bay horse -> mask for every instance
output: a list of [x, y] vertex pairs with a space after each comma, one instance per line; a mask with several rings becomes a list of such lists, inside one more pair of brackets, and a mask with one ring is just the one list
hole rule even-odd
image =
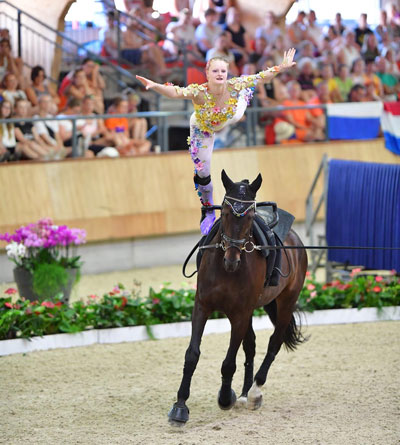
[[[191, 380], [200, 356], [200, 344], [206, 321], [213, 311], [223, 312], [231, 322], [231, 334], [229, 347], [221, 368], [222, 382], [218, 396], [219, 407], [224, 410], [232, 408], [236, 402], [236, 396], [231, 386], [236, 367], [236, 358], [239, 347], [242, 343], [245, 355], [245, 373], [243, 386], [239, 402], [250, 409], [260, 408], [262, 401], [261, 387], [265, 384], [269, 369], [283, 343], [291, 350], [305, 340], [294, 316], [297, 300], [303, 285], [307, 268], [307, 255], [305, 249], [295, 249], [282, 252], [281, 277], [277, 286], [264, 288], [266, 273], [266, 259], [258, 251], [249, 249], [256, 206], [256, 194], [262, 183], [261, 173], [251, 184], [248, 180], [234, 183], [222, 169], [222, 180], [226, 193], [221, 210], [221, 225], [211, 244], [216, 242], [216, 248], [205, 249], [198, 272], [197, 289], [192, 317], [192, 332], [189, 346], [186, 350], [182, 380], [177, 395], [177, 401], [168, 414], [169, 422], [175, 425], [183, 425], [189, 420], [189, 410], [185, 403], [189, 397]], [[252, 326], [252, 316], [254, 309], [263, 307], [274, 325], [274, 331], [270, 338], [266, 355], [257, 373], [253, 377], [253, 369], [255, 353], [255, 336]], [[291, 229], [283, 243], [287, 246], [302, 246], [300, 237]]]

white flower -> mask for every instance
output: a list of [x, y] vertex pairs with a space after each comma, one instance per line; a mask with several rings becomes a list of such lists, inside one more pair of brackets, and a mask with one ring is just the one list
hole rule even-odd
[[23, 258], [27, 256], [27, 251], [26, 247], [22, 244], [19, 244], [15, 242], [9, 243], [6, 247], [7, 256], [12, 260], [20, 261]]

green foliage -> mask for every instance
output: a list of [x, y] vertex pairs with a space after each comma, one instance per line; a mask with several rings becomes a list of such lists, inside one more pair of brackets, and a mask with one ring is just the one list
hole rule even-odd
[[[172, 290], [167, 282], [157, 291], [151, 287], [147, 297], [142, 297], [135, 289], [129, 292], [120, 284], [101, 298], [91, 294], [86, 301], [81, 300], [68, 305], [61, 302], [57, 298], [53, 301], [32, 302], [23, 299], [13, 300], [12, 295], [18, 291], [9, 288], [5, 293], [9, 296], [0, 299], [0, 340], [14, 338], [26, 338], [61, 332], [72, 333], [90, 329], [99, 329], [129, 326], [145, 325], [151, 337], [151, 325], [162, 323], [170, 323], [190, 320], [194, 304], [196, 291], [188, 287], [178, 290]], [[400, 305], [400, 279], [394, 274], [386, 278], [354, 274], [348, 283], [338, 280], [325, 284], [317, 283], [313, 277], [308, 276], [298, 301], [300, 310], [313, 311], [317, 309], [378, 307]], [[265, 312], [258, 308], [253, 315], [261, 315]], [[211, 318], [218, 318], [222, 315], [215, 312]]]
[[33, 273], [33, 289], [36, 295], [38, 295], [41, 300], [46, 299], [50, 299], [60, 291], [60, 289], [64, 288], [67, 284], [69, 276], [67, 271], [64, 267], [57, 263], [48, 263], [45, 262], [38, 264]]
[[400, 280], [394, 273], [387, 277], [359, 274], [360, 270], [356, 268], [351, 275], [351, 280], [347, 282], [340, 280], [336, 280], [323, 284], [317, 282], [314, 277], [309, 275], [306, 281], [298, 300], [299, 308], [310, 312], [320, 309], [347, 308], [355, 308], [374, 307], [381, 308], [385, 306], [393, 306], [400, 305]]

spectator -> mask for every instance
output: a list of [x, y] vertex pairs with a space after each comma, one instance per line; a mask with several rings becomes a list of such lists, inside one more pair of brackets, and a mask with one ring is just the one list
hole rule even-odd
[[335, 49], [335, 53], [337, 54], [338, 60], [340, 64], [344, 64], [350, 67], [356, 59], [360, 58], [360, 47], [357, 43], [355, 39], [355, 35], [354, 31], [350, 30], [346, 30], [343, 34], [344, 40], [340, 46]]
[[26, 90], [26, 95], [29, 101], [33, 107], [38, 107], [38, 98], [42, 95], [46, 94], [51, 96], [56, 107], [60, 101], [55, 90], [51, 86], [46, 83], [46, 76], [44, 70], [41, 66], [37, 65], [31, 69], [31, 79], [32, 83]]
[[334, 77], [333, 69], [331, 64], [323, 64], [321, 68], [321, 77], [314, 80], [314, 84], [317, 86], [321, 81], [325, 81], [327, 83], [331, 102], [341, 102], [341, 96], [338, 89], [338, 86]]
[[365, 63], [362, 58], [359, 58], [354, 61], [352, 66], [351, 69], [351, 73], [350, 77], [352, 78], [353, 84], [354, 85], [359, 84], [364, 85], [365, 79]]
[[[55, 120], [47, 120], [43, 121], [34, 122], [34, 127], [46, 146], [52, 147], [51, 157], [58, 159], [65, 157], [66, 151], [59, 133], [59, 123]], [[38, 102], [38, 114], [33, 117], [50, 118], [55, 116], [52, 112], [53, 106], [52, 96], [44, 94], [39, 97]]]
[[[141, 141], [145, 141], [148, 128], [147, 120], [145, 118], [133, 117], [128, 119], [129, 121], [129, 134], [131, 138], [137, 140]], [[138, 113], [138, 105], [140, 104], [141, 100], [140, 96], [132, 90], [127, 94], [128, 106], [128, 113]]]
[[289, 25], [287, 29], [287, 33], [289, 38], [290, 45], [292, 45], [297, 48], [298, 45], [303, 41], [308, 39], [305, 22], [304, 23], [306, 15], [304, 11], [300, 11], [297, 16], [297, 17], [293, 23]]
[[[102, 119], [90, 119], [90, 117], [95, 115], [94, 110], [94, 102], [92, 96], [86, 96], [82, 102], [81, 114], [86, 117], [83, 125], [81, 128], [81, 132], [83, 136], [85, 154], [86, 158], [91, 156], [86, 154], [87, 149], [97, 156], [107, 147], [115, 147], [116, 143], [116, 136], [106, 128]], [[118, 152], [116, 152], [117, 156]]]
[[[82, 69], [86, 76], [87, 83], [89, 87], [93, 92], [93, 96], [94, 104], [96, 112], [100, 114], [104, 113], [104, 104], [103, 91], [106, 86], [104, 79], [100, 72], [100, 65], [90, 58], [85, 58], [82, 63]], [[80, 98], [83, 99], [86, 95]]]
[[[166, 78], [170, 74], [170, 70], [167, 68], [162, 50], [155, 42], [157, 38], [148, 36], [147, 38], [143, 37], [147, 34], [147, 27], [145, 30], [136, 20], [132, 19], [128, 23], [127, 29], [123, 33], [123, 48], [121, 52], [121, 57], [134, 65], [140, 65], [148, 68], [152, 75], [159, 76]], [[139, 8], [134, 11], [138, 12]]]
[[18, 80], [16, 75], [12, 73], [7, 73], [3, 80], [3, 85], [4, 89], [2, 93], [3, 97], [9, 101], [13, 107], [16, 99], [20, 98], [27, 99], [25, 92], [21, 89], [18, 88]]
[[350, 91], [353, 84], [353, 81], [349, 73], [349, 67], [344, 64], [340, 64], [338, 70], [338, 75], [335, 79], [340, 96], [340, 102], [346, 102]]
[[[116, 142], [116, 147], [122, 156], [127, 156], [146, 153], [150, 152], [151, 145], [149, 141], [139, 141], [129, 138], [129, 120], [125, 117], [112, 117], [105, 120], [105, 125], [108, 130], [114, 134]], [[125, 98], [117, 97], [113, 103], [113, 109], [116, 114], [127, 114], [128, 110], [128, 102]]]
[[23, 64], [21, 59], [17, 58], [13, 58], [11, 50], [11, 46], [9, 38], [1, 38], [0, 43], [0, 78], [4, 78], [7, 73], [12, 73], [17, 77], [18, 83], [22, 86], [24, 86], [24, 81], [22, 73], [23, 71]]
[[314, 46], [310, 40], [304, 40], [299, 46], [299, 54], [296, 60], [300, 60], [304, 58], [311, 59], [315, 58], [314, 57], [315, 50]]
[[348, 100], [348, 102], [364, 102], [366, 97], [366, 89], [364, 85], [358, 84], [354, 84], [349, 93]]
[[39, 136], [32, 122], [28, 122], [23, 120], [29, 117], [29, 113], [30, 103], [24, 99], [16, 99], [15, 112], [14, 117], [21, 120], [15, 124], [15, 134], [17, 142], [21, 148], [21, 150], [27, 159], [44, 159], [48, 155], [51, 150], [51, 148], [45, 144], [43, 140]]
[[380, 53], [378, 49], [378, 43], [375, 34], [371, 33], [371, 34], [366, 35], [364, 39], [364, 42], [361, 49], [361, 55], [364, 61], [375, 60], [375, 58], [379, 56]]
[[200, 51], [203, 55], [205, 57], [208, 50], [212, 48], [216, 40], [221, 32], [221, 27], [215, 23], [217, 19], [217, 14], [215, 10], [210, 8], [205, 11], [204, 18], [204, 23], [202, 23], [196, 28], [195, 35], [198, 47]]
[[[255, 38], [264, 38], [269, 45], [268, 51], [270, 51], [274, 42], [275, 42], [278, 37], [283, 35], [280, 29], [276, 24], [276, 19], [274, 13], [271, 11], [267, 11], [264, 16], [264, 25], [256, 29], [255, 34]], [[287, 45], [286, 42], [282, 41], [283, 45], [286, 49]]]
[[396, 77], [388, 72], [388, 64], [385, 58], [379, 55], [376, 60], [377, 71], [376, 74], [378, 76], [382, 83], [384, 94], [384, 99], [387, 101], [397, 101], [397, 95], [400, 91], [400, 86], [398, 81]]
[[235, 57], [232, 50], [230, 50], [230, 39], [231, 37], [229, 31], [223, 31], [217, 39], [216, 38], [215, 45], [211, 49], [207, 51], [206, 58], [206, 62], [213, 58], [218, 57], [223, 57], [229, 64], [229, 73], [233, 76], [239, 76], [239, 70], [235, 63]]
[[[79, 68], [74, 71], [71, 84], [67, 87], [65, 91], [66, 95], [68, 101], [73, 98], [81, 100], [88, 95], [95, 97], [95, 92], [93, 88], [89, 86], [89, 83], [84, 70], [81, 68]], [[95, 111], [100, 114], [104, 111], [104, 107], [102, 103], [101, 105], [98, 100], [95, 99], [95, 107]]]
[[302, 91], [301, 94], [301, 99], [306, 102], [312, 98], [315, 94], [314, 82], [315, 78], [315, 66], [314, 62], [311, 58], [305, 57], [300, 60], [298, 64], [299, 74], [297, 80], [299, 83]]
[[239, 11], [235, 7], [231, 7], [227, 10], [226, 17], [226, 23], [222, 28], [231, 34], [231, 49], [235, 57], [235, 64], [241, 67], [249, 61], [249, 55], [251, 50], [249, 38], [246, 30], [241, 23]]
[[[309, 105], [319, 105], [324, 104], [331, 103], [328, 85], [324, 80], [318, 84], [317, 88], [316, 93], [308, 102]], [[309, 110], [310, 114], [314, 119], [314, 124], [317, 129], [326, 137], [325, 133], [326, 125], [326, 115], [323, 108], [314, 108]]]
[[381, 56], [385, 58], [386, 61], [387, 71], [390, 75], [391, 74], [396, 77], [399, 78], [400, 73], [399, 68], [395, 60], [394, 51], [392, 48], [385, 48], [382, 52]]
[[[103, 47], [106, 53], [106, 55], [111, 57], [117, 61], [119, 56], [118, 51], [118, 32], [119, 34], [118, 26], [115, 25], [116, 20], [114, 10], [107, 12], [107, 26], [104, 32], [103, 39]], [[120, 32], [121, 46], [122, 50], [122, 32]]]
[[[249, 63], [255, 65], [254, 73], [260, 71], [265, 62], [268, 57], [268, 43], [265, 37], [261, 36], [255, 38], [254, 43], [254, 51], [250, 53], [249, 59]], [[275, 65], [274, 61], [271, 66]]]
[[393, 1], [390, 5], [390, 7], [389, 22], [391, 30], [391, 38], [398, 43], [399, 43], [400, 37], [400, 13], [397, 7]]
[[342, 22], [342, 20], [341, 13], [336, 13], [334, 22], [332, 26], [333, 26], [335, 30], [337, 35], [339, 36], [343, 35], [344, 32], [346, 28], [345, 27]]
[[330, 49], [335, 50], [335, 48], [340, 47], [342, 44], [342, 37], [337, 35], [335, 28], [332, 25], [328, 27], [327, 36], [329, 40], [329, 45]]
[[[65, 148], [67, 148], [67, 153], [70, 154], [73, 148], [73, 121], [68, 119], [59, 121], [59, 134]], [[79, 98], [71, 96], [68, 101], [66, 107], [64, 111], [57, 116], [60, 117], [68, 117], [70, 116], [75, 117], [81, 114], [82, 100]], [[76, 131], [76, 141], [79, 146], [79, 150], [80, 154], [83, 154], [83, 140], [82, 129], [85, 124], [85, 120], [80, 119], [75, 121]]]
[[370, 85], [372, 84], [374, 87], [374, 95], [379, 98], [383, 98], [384, 93], [382, 83], [378, 76], [376, 74], [376, 65], [374, 61], [367, 61], [365, 66], [365, 70], [364, 79], [365, 85], [368, 89], [367, 94], [371, 97], [371, 92]]
[[180, 42], [181, 46], [193, 52], [196, 59], [200, 59], [203, 57], [198, 50], [197, 47], [195, 35], [195, 28], [192, 23], [192, 17], [189, 9], [182, 9], [179, 14], [179, 20], [176, 22], [171, 22], [167, 25], [166, 32], [167, 39], [164, 42], [163, 49], [169, 53], [171, 57], [178, 58], [181, 52], [180, 47], [171, 41]]
[[358, 26], [354, 29], [355, 33], [355, 39], [361, 48], [362, 46], [364, 41], [365, 35], [370, 34], [374, 33], [373, 32], [369, 27], [367, 23], [367, 14], [363, 12], [360, 16]]
[[[319, 119], [314, 118], [308, 109], [293, 109], [291, 110], [285, 110], [283, 113], [287, 122], [293, 125], [295, 128], [296, 139], [303, 142], [308, 141], [324, 140], [324, 134], [320, 127]], [[297, 81], [293, 80], [288, 83], [287, 86], [289, 95], [289, 99], [283, 100], [282, 105], [288, 107], [292, 107], [305, 105], [304, 101], [300, 100], [301, 88]]]
[[380, 101], [381, 99], [375, 92], [375, 86], [371, 83], [367, 83], [369, 84], [366, 84], [365, 100], [366, 102], [375, 101]]
[[307, 29], [307, 34], [308, 38], [312, 43], [313, 44], [315, 49], [319, 49], [321, 45], [323, 37], [323, 34], [321, 29], [317, 24], [317, 20], [316, 15], [314, 10], [310, 10], [310, 11], [307, 16], [307, 20], [308, 24]]
[[388, 22], [386, 9], [382, 9], [380, 12], [380, 21], [379, 25], [377, 25], [374, 31], [376, 36], [379, 43], [381, 43], [384, 37], [385, 36], [389, 36], [390, 39], [392, 39], [392, 35], [391, 28], [390, 24]]
[[274, 60], [274, 65], [278, 65], [282, 59], [284, 55], [285, 49], [285, 40], [283, 36], [279, 35], [274, 42], [272, 46], [272, 48], [269, 53], [270, 57]]
[[[0, 126], [0, 159], [2, 162], [7, 161], [18, 160], [20, 157], [20, 150], [16, 140], [14, 124], [12, 123], [2, 123]], [[11, 118], [12, 114], [12, 103], [6, 99], [1, 102], [0, 107], [0, 119], [4, 119]]]

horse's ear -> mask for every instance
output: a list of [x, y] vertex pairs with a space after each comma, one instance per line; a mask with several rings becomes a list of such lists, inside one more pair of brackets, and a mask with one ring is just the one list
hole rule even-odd
[[262, 177], [260, 173], [259, 173], [255, 180], [249, 185], [250, 190], [251, 190], [256, 194], [260, 187], [262, 182]]
[[230, 190], [234, 185], [234, 182], [229, 178], [224, 169], [223, 169], [221, 173], [221, 177], [224, 187], [226, 191]]

